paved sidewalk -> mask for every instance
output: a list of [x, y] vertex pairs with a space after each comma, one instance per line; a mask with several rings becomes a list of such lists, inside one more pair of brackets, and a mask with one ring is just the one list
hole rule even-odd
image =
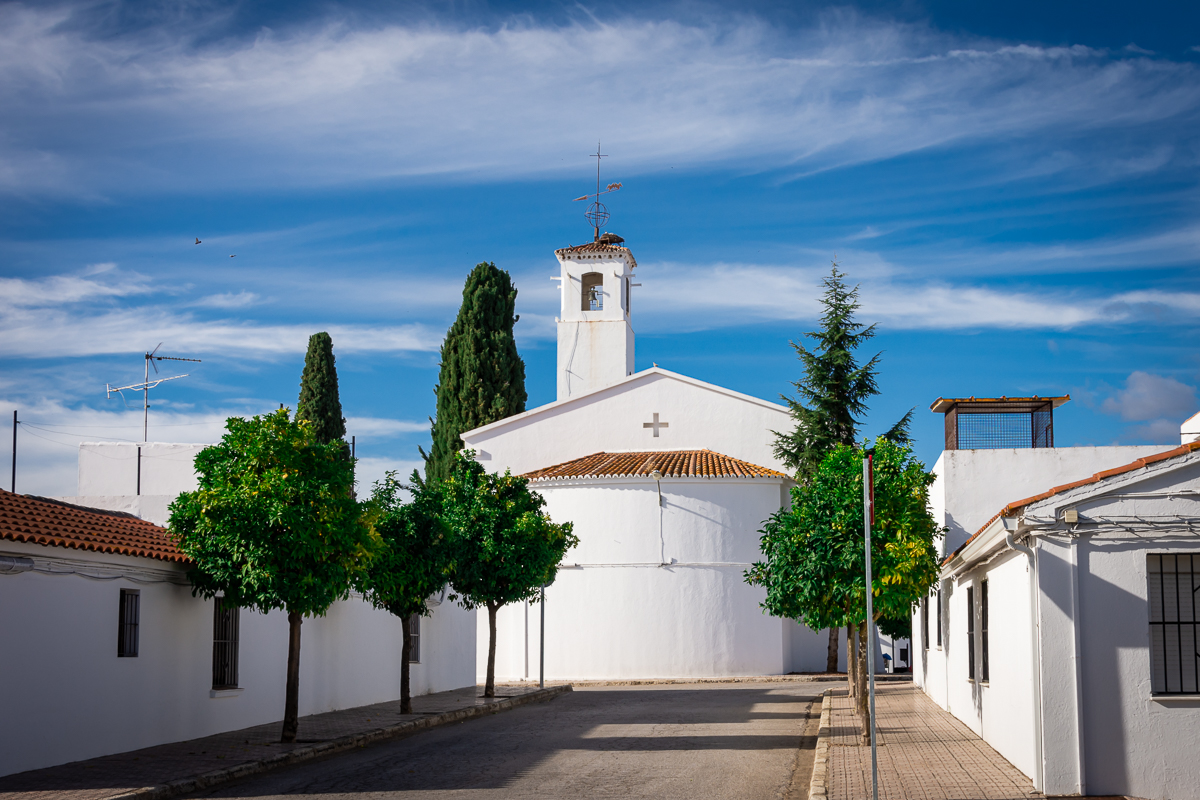
[[[1042, 796], [1033, 789], [1032, 782], [956, 718], [936, 705], [915, 685], [876, 685], [879, 786], [880, 799], [892, 800], [1020, 800]], [[827, 786], [828, 800], [860, 800], [871, 797], [871, 750], [860, 745], [860, 725], [844, 688], [832, 691]]]
[[268, 765], [263, 762], [292, 763], [379, 739], [405, 735], [430, 725], [503, 710], [524, 698], [531, 700], [558, 695], [563, 687], [539, 691], [536, 687], [497, 686], [496, 699], [481, 698], [482, 687], [471, 687], [412, 698], [414, 714], [401, 715], [399, 700], [301, 717], [298, 742], [284, 745], [279, 742], [281, 721], [183, 742], [173, 743], [0, 777], [0, 800], [103, 800], [124, 796], [134, 798], [167, 797], [192, 788], [182, 784], [204, 776], [212, 776], [212, 783], [228, 778], [220, 773], [252, 774]]

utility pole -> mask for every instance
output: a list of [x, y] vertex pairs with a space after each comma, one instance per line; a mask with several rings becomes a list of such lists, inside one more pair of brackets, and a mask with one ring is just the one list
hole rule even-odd
[[871, 747], [873, 800], [878, 800], [878, 785], [875, 694], [875, 652], [876, 628], [873, 616], [872, 567], [871, 562], [871, 528], [874, 516], [873, 464], [871, 455], [867, 455], [863, 463], [864, 501], [865, 572], [866, 590], [866, 623], [867, 641], [860, 645], [867, 648], [867, 658], [869, 685], [869, 731]]
[[14, 409], [13, 416], [12, 458], [12, 465], [10, 491], [15, 494], [15, 484], [17, 457], [17, 427], [19, 423], [18, 418], [18, 411]]
[[540, 626], [539, 646], [540, 650], [539, 655], [539, 688], [544, 688], [544, 681], [545, 677], [544, 670], [545, 642], [545, 584], [542, 585], [540, 595], [540, 615], [541, 619]]

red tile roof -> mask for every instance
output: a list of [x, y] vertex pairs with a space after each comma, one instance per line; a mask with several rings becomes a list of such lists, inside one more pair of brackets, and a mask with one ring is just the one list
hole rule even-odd
[[1181, 456], [1200, 450], [1200, 441], [1194, 441], [1170, 450], [1140, 458], [1128, 464], [1095, 473], [1092, 476], [1054, 487], [1044, 492], [1024, 499], [1011, 502], [990, 519], [965, 542], [945, 559], [943, 563], [947, 563], [979, 536], [998, 519], [1012, 516], [1018, 511], [1028, 506], [1069, 490], [1082, 486], [1097, 483], [1104, 479], [1134, 471], [1162, 461]]
[[708, 450], [683, 450], [679, 451], [655, 451], [612, 453], [601, 452], [525, 474], [524, 477], [532, 481], [561, 480], [576, 478], [649, 476], [655, 468], [666, 477], [723, 477], [746, 478], [776, 477], [789, 478], [786, 474]]
[[605, 253], [630, 254], [629, 248], [617, 245], [597, 242], [589, 242], [585, 244], [556, 249], [556, 254], [575, 253]]
[[0, 489], [0, 539], [99, 552], [143, 557], [184, 563], [188, 561], [168, 537], [166, 529], [127, 514], [89, 509], [60, 502], [13, 493]]

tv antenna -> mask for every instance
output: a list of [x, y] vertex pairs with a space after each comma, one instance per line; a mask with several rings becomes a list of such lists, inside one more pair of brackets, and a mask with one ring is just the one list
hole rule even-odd
[[106, 396], [110, 399], [112, 393], [116, 392], [124, 399], [123, 390], [141, 390], [143, 394], [143, 441], [148, 443], [148, 391], [165, 382], [189, 376], [188, 374], [152, 379], [149, 378], [149, 372], [152, 365], [157, 376], [158, 372], [157, 362], [165, 360], [201, 363], [200, 359], [161, 356], [156, 355], [163, 342], [160, 342], [153, 351], [145, 353], [145, 375], [143, 383], [119, 387], [112, 387], [106, 383]]
[[586, 195], [576, 198], [572, 202], [591, 199], [595, 198], [584, 213], [585, 218], [594, 229], [594, 241], [599, 242], [601, 228], [605, 226], [610, 217], [608, 210], [598, 199], [601, 195], [617, 191], [622, 187], [622, 183], [609, 183], [604, 191], [600, 191], [600, 160], [608, 155], [600, 153], [600, 145], [598, 141], [597, 153], [590, 156], [597, 158], [596, 194], [592, 195]]

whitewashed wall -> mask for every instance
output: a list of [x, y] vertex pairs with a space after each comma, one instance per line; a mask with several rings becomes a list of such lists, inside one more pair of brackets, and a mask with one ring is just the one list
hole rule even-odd
[[[0, 672], [8, 689], [0, 735], [0, 775], [271, 722], [282, 719], [288, 631], [285, 613], [240, 612], [239, 691], [211, 696], [213, 613], [211, 602], [193, 598], [180, 567], [148, 559], [108, 555], [3, 541], [0, 553], [35, 558], [39, 568], [72, 569], [103, 577], [95, 580], [78, 575], [31, 572], [0, 576], [0, 627], [6, 643], [0, 649]], [[310, 714], [399, 698], [401, 625], [397, 619], [353, 598], [335, 604], [324, 618], [306, 619], [302, 630], [300, 714]], [[474, 614], [445, 602], [423, 621], [422, 663], [411, 667], [412, 692], [420, 694], [474, 685]], [[117, 658], [118, 605], [120, 588], [140, 589], [139, 655], [135, 658]]]
[[[1200, 452], [1070, 490], [1023, 509], [1022, 524], [1033, 526], [1037, 563], [1041, 707], [1033, 710], [1028, 559], [1004, 546], [1002, 536], [984, 550], [981, 538], [963, 553], [980, 563], [946, 583], [945, 650], [930, 649], [928, 663], [917, 665], [916, 680], [935, 701], [952, 712], [1031, 778], [1038, 767], [1033, 749], [1036, 712], [1043, 722], [1043, 789], [1047, 795], [1125, 796], [1200, 800], [1200, 696], [1154, 696], [1151, 691], [1147, 559], [1149, 553], [1200, 553], [1194, 525], [1200, 518]], [[967, 681], [966, 587], [989, 579], [991, 676], [988, 685]], [[1073, 508], [1082, 520], [1076, 527], [1060, 521], [1063, 509]], [[920, 616], [913, 623], [918, 640], [921, 635]]]
[[[665, 505], [660, 509], [653, 479], [612, 479], [532, 484], [547, 499], [547, 511], [556, 522], [573, 521], [580, 545], [567, 553], [555, 584], [547, 589], [546, 620], [547, 641], [546, 674], [549, 679], [596, 679], [749, 675], [822, 670], [825, 662], [825, 635], [792, 629], [785, 643], [783, 621], [766, 615], [759, 607], [765, 591], [746, 584], [741, 574], [759, 557], [758, 532], [763, 520], [780, 507], [784, 489], [782, 479], [665, 479], [661, 482]], [[539, 608], [530, 605], [528, 640], [524, 607], [516, 604], [501, 611], [498, 626], [497, 678], [504, 680], [525, 678], [527, 653], [531, 679], [537, 678]], [[487, 634], [486, 612], [479, 612], [479, 676], [486, 670]]]
[[930, 509], [949, 530], [942, 553], [950, 553], [961, 545], [987, 521], [1009, 503], [1027, 498], [1063, 484], [1169, 449], [1161, 445], [1140, 445], [1136, 446], [1042, 448], [943, 451], [933, 468], [936, 478], [931, 490]]

